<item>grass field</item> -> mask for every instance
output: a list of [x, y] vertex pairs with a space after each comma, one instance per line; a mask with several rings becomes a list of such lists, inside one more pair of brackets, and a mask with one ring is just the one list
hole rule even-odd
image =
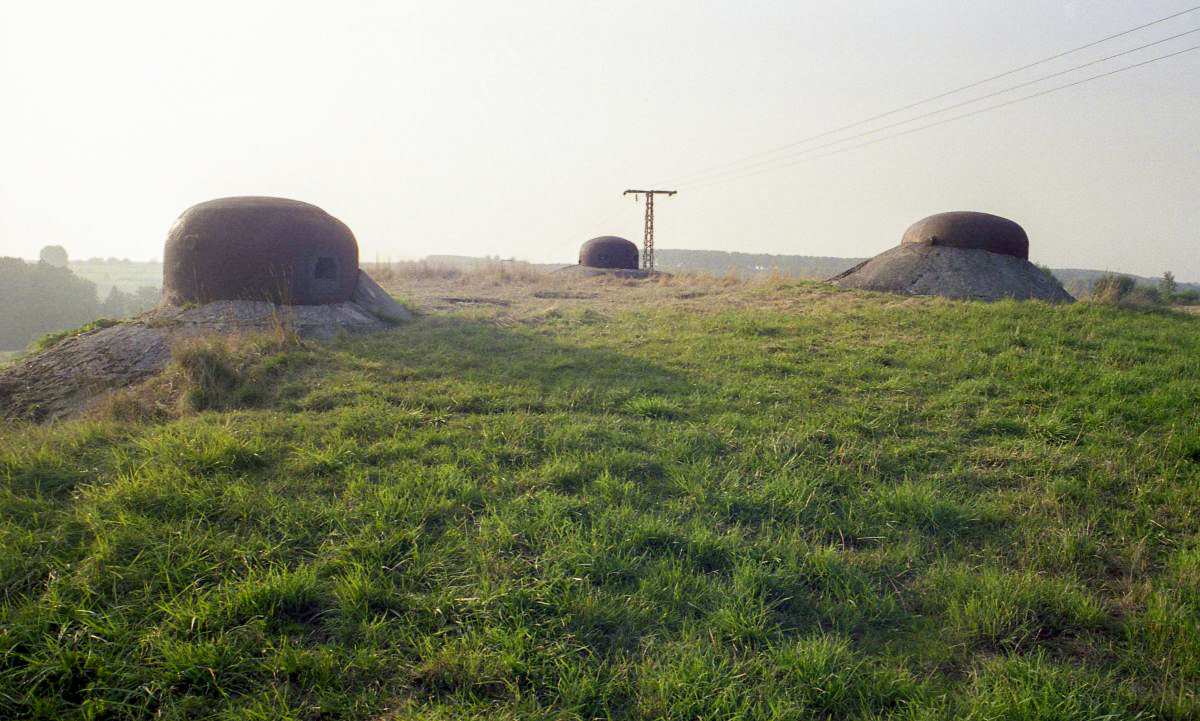
[[[0, 718], [163, 719], [1195, 719], [1200, 706], [1200, 318], [1104, 305], [981, 304], [848, 293], [809, 283], [677, 280], [646, 282], [426, 278], [394, 279], [396, 292], [428, 312], [392, 332], [320, 345], [279, 341], [199, 347], [169, 378], [109, 405], [108, 416], [47, 427], [11, 427], [0, 436]], [[173, 394], [182, 410], [152, 421], [121, 421], [152, 393]]]
[[154, 261], [147, 262], [111, 259], [107, 260], [90, 259], [88, 260], [73, 260], [68, 264], [74, 274], [95, 284], [97, 288], [97, 295], [103, 301], [114, 287], [118, 288], [123, 292], [132, 294], [144, 286], [162, 287], [162, 264]]

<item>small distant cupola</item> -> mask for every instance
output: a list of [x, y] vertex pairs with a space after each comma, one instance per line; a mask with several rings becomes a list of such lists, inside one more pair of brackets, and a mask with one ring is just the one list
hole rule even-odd
[[580, 250], [579, 261], [580, 266], [607, 269], [614, 269], [637, 270], [639, 265], [639, 252], [637, 246], [629, 240], [614, 236], [601, 236], [590, 240], [584, 243]]

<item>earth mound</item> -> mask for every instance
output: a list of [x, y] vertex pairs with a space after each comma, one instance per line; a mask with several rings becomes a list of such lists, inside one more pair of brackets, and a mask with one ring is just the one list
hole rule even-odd
[[134, 319], [69, 337], [13, 366], [0, 371], [0, 418], [38, 422], [63, 419], [83, 411], [107, 391], [137, 383], [162, 371], [171, 360], [171, 348], [177, 341], [200, 336], [271, 332], [281, 328], [305, 338], [326, 339], [342, 334], [359, 334], [380, 331], [413, 317], [361, 270], [352, 299], [340, 304], [289, 306], [251, 300], [221, 300], [197, 306], [164, 305]]

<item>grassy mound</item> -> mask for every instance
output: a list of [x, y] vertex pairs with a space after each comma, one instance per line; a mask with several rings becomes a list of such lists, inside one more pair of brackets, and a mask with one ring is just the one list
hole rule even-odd
[[155, 422], [92, 421], [6, 430], [0, 444], [0, 718], [461, 719], [757, 719], [761, 718], [1186, 719], [1200, 714], [1200, 319], [1103, 305], [979, 304], [846, 293], [808, 284], [775, 284], [702, 309], [653, 302], [619, 311], [601, 302], [518, 315], [485, 307], [427, 317], [375, 337], [261, 350], [249, 366], [198, 352], [193, 360], [205, 383], [182, 416]]

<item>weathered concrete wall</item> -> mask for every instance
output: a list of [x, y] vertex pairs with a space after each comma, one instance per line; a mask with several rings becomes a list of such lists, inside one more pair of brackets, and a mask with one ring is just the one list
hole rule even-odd
[[1052, 302], [1070, 302], [1074, 300], [1054, 277], [1023, 258], [971, 248], [943, 247], [927, 244], [903, 243], [833, 278], [830, 282], [841, 287], [897, 293], [908, 295], [935, 295], [955, 298], [992, 301], [1009, 298], [1020, 300], [1042, 300]]

